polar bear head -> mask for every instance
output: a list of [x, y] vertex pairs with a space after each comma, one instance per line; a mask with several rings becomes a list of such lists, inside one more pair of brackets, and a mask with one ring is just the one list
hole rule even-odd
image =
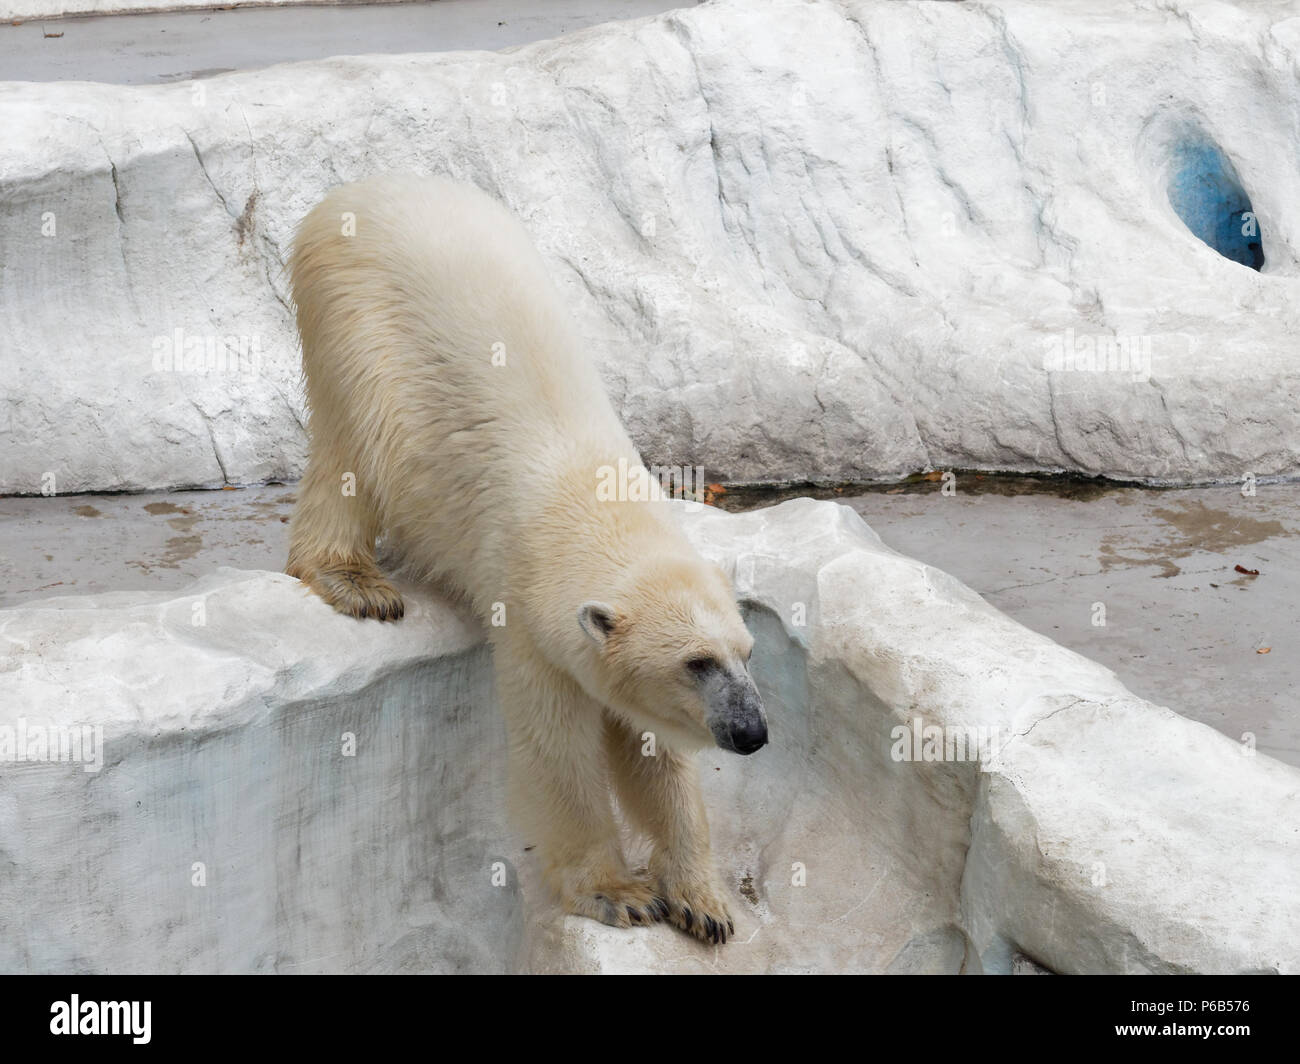
[[589, 668], [584, 670], [591, 693], [638, 729], [654, 732], [670, 748], [690, 750], [716, 743], [721, 749], [750, 755], [767, 743], [767, 723], [762, 701], [747, 667], [754, 641], [741, 618], [725, 573], [702, 559], [676, 556], [643, 559], [628, 568], [609, 601], [588, 601], [578, 609], [578, 623], [589, 641]]

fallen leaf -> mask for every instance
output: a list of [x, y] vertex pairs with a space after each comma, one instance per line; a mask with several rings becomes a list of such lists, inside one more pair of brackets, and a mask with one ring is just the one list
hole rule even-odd
[[1267, 654], [1271, 652], [1271, 647], [1264, 647], [1262, 648], [1258, 648], [1256, 651], [1257, 654]]
[[943, 472], [936, 470], [922, 474], [922, 479], [932, 482], [941, 480], [943, 477]]
[[1248, 569], [1239, 564], [1234, 567], [1236, 572], [1247, 575], [1256, 576], [1260, 575], [1260, 571], [1256, 569]]

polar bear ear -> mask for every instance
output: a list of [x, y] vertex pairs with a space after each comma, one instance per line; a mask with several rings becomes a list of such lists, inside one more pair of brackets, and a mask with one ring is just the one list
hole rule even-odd
[[615, 612], [612, 606], [598, 601], [589, 601], [581, 606], [578, 611], [578, 622], [583, 631], [592, 642], [603, 649], [609, 636], [615, 627]]

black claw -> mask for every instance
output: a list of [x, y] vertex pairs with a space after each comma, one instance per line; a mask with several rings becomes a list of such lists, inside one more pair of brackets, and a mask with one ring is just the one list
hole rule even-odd
[[734, 935], [734, 924], [732, 920], [728, 918], [727, 926], [728, 934]]
[[665, 899], [656, 897], [655, 902], [659, 920], [667, 919], [671, 913], [671, 908]]
[[625, 906], [629, 920], [634, 924], [640, 924], [643, 919], [640, 912], [631, 906]]
[[694, 921], [693, 914], [689, 907], [683, 909], [683, 915], [685, 926], [688, 931], [693, 927]]

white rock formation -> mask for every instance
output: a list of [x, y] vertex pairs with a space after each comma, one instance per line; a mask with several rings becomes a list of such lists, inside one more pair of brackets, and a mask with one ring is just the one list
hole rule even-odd
[[[758, 641], [754, 667], [769, 710], [773, 744], [755, 757], [702, 756], [717, 855], [734, 894], [738, 939], [715, 951], [664, 927], [619, 931], [555, 913], [542, 896], [528, 856], [501, 819], [502, 734], [481, 634], [440, 601], [411, 591], [403, 623], [384, 626], [342, 619], [284, 575], [222, 570], [179, 595], [66, 598], [0, 613], [1, 737], [57, 724], [103, 726], [103, 767], [22, 762], [0, 771], [0, 914], [23, 914], [0, 935], [0, 969], [8, 971], [1012, 971], [1038, 964], [1057, 972], [1300, 971], [1300, 773], [1128, 693], [1110, 672], [1013, 623], [947, 575], [890, 551], [848, 508], [802, 500], [744, 515], [682, 514], [693, 540], [733, 572]], [[896, 761], [894, 728], [910, 734], [915, 719], [988, 741], [985, 761]]]
[[[651, 462], [704, 464], [711, 477], [758, 480], [892, 477], [928, 466], [1082, 471], [1176, 483], [1300, 472], [1297, 248], [1300, 232], [1294, 92], [1300, 53], [1300, 2], [1231, 4], [1204, 0], [974, 0], [961, 3], [725, 1], [508, 51], [338, 59], [155, 88], [0, 84], [1, 359], [8, 383], [0, 425], [0, 492], [38, 492], [47, 473], [58, 491], [202, 485], [296, 476], [304, 460], [297, 358], [281, 265], [293, 225], [331, 184], [391, 168], [453, 173], [497, 192], [523, 216], [566, 289], [624, 416]], [[1195, 238], [1170, 205], [1169, 185], [1203, 186], [1177, 169], [1186, 158], [1219, 159], [1249, 195], [1265, 258], [1262, 273], [1228, 260]], [[226, 339], [245, 356], [232, 373], [160, 370], [172, 349]], [[1113, 339], [1124, 345], [1123, 372], [1077, 369]]]

